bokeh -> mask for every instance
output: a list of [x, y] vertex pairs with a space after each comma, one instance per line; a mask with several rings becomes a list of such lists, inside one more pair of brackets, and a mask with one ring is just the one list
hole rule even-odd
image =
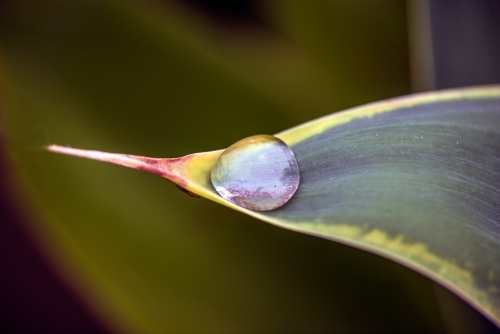
[[[409, 9], [422, 8], [402, 1], [233, 1], [34, 0], [0, 2], [0, 90], [2, 147], [1, 221], [3, 233], [1, 287], [2, 326], [9, 330], [80, 332], [244, 333], [444, 331], [467, 327], [483, 331], [495, 330], [491, 324], [457, 297], [418, 274], [382, 258], [343, 245], [274, 227], [203, 199], [189, 198], [164, 179], [120, 167], [47, 153], [40, 148], [50, 143], [155, 157], [175, 157], [227, 147], [241, 138], [256, 134], [272, 134], [332, 112], [425, 89], [494, 82], [500, 77], [488, 70], [489, 78], [447, 79], [453, 68], [439, 72], [428, 69], [446, 59], [441, 50], [431, 64], [415, 49], [429, 37], [422, 18]], [[415, 85], [410, 69], [434, 74]], [[488, 57], [498, 51], [487, 47], [479, 53]], [[483, 29], [495, 39], [495, 24]], [[409, 36], [417, 36], [421, 41], [409, 41]]]

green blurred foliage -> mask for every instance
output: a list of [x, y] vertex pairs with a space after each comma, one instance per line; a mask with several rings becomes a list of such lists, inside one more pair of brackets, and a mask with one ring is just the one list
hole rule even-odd
[[[127, 0], [89, 1], [46, 0], [3, 3], [0, 15], [0, 60], [2, 96], [7, 115], [1, 129], [6, 132], [27, 209], [34, 217], [31, 228], [50, 259], [91, 308], [117, 331], [190, 332], [363, 332], [411, 330], [441, 332], [445, 328], [432, 282], [392, 262], [345, 246], [273, 227], [208, 201], [189, 198], [163, 179], [118, 167], [40, 152], [40, 145], [52, 143], [156, 157], [172, 157], [223, 148], [244, 137], [261, 133], [273, 133], [332, 112], [368, 102], [409, 93], [405, 3], [400, 1], [287, 1], [259, 2], [258, 20], [226, 20], [209, 14], [201, 7], [181, 1], [145, 2]], [[464, 308], [465, 320], [474, 321], [476, 315]], [[456, 297], [440, 289], [457, 306]]]

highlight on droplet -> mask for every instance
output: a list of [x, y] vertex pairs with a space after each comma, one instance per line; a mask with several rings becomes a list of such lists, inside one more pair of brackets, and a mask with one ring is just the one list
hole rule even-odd
[[211, 170], [211, 180], [214, 187], [221, 197], [245, 208], [256, 211], [269, 211], [280, 207], [290, 200], [298, 188], [300, 180], [300, 175], [298, 165], [292, 150], [281, 140], [271, 135], [256, 135], [238, 141], [223, 152]]

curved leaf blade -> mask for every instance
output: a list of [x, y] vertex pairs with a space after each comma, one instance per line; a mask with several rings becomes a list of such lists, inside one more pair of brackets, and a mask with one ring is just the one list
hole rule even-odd
[[376, 103], [335, 114], [304, 124], [276, 135], [290, 145], [297, 159], [301, 173], [301, 184], [295, 196], [283, 207], [269, 212], [253, 212], [237, 206], [223, 199], [212, 189], [209, 171], [223, 150], [195, 154], [179, 159], [164, 159], [173, 175], [163, 175], [190, 191], [259, 219], [288, 229], [337, 241], [381, 255], [411, 268], [444, 285], [474, 306], [499, 326], [500, 322], [500, 191], [500, 85], [420, 94]]
[[384, 256], [410, 267], [446, 286], [486, 314], [496, 323], [500, 324], [500, 205], [500, 86], [419, 95], [367, 106], [345, 113], [325, 118], [283, 133], [280, 137], [291, 144], [300, 166], [302, 183], [297, 194], [284, 208], [263, 215], [268, 222], [279, 222], [289, 228], [350, 244]]

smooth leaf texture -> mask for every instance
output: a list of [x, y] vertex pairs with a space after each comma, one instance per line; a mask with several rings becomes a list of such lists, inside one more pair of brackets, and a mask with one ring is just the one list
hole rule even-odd
[[[170, 182], [124, 168], [50, 154], [39, 149], [43, 145], [58, 143], [87, 148], [160, 157], [173, 157], [227, 147], [241, 138], [261, 133], [271, 134], [336, 111], [410, 93], [406, 6], [400, 0], [354, 2], [322, 0], [313, 2], [296, 0], [261, 2], [262, 15], [248, 24], [221, 21], [185, 1], [71, 0], [23, 2], [6, 0], [0, 4], [0, 49], [1, 131], [7, 145], [13, 188], [20, 194], [20, 201], [12, 201], [17, 193], [6, 197], [6, 205], [15, 205], [30, 216], [25, 226], [41, 254], [90, 311], [116, 332], [217, 332], [277, 332], [440, 332], [493, 325], [446, 290], [410, 270], [378, 256], [336, 243], [275, 227], [209, 201], [193, 199], [180, 193]], [[23, 304], [51, 310], [45, 301], [21, 290], [18, 314], [33, 323], [34, 318]], [[4, 254], [9, 262], [27, 267], [12, 250]], [[29, 284], [40, 280], [35, 274], [19, 280]], [[199, 161], [211, 165], [210, 155], [196, 155]], [[7, 305], [8, 315], [16, 310], [15, 305]], [[15, 277], [6, 269], [2, 277]], [[12, 290], [9, 284], [2, 284], [3, 290]], [[61, 314], [52, 312], [57, 322]]]
[[500, 85], [421, 94], [379, 102], [322, 118], [275, 135], [291, 146], [299, 164], [301, 183], [297, 192], [287, 204], [271, 212], [255, 212], [240, 207], [220, 197], [211, 186], [210, 175], [212, 167], [223, 150], [196, 154], [177, 159], [154, 159], [124, 155], [111, 155], [51, 146], [53, 151], [116, 163], [157, 174], [173, 181], [192, 192], [267, 222], [289, 229], [337, 241], [381, 255], [407, 266], [446, 286], [477, 308], [498, 325], [500, 321], [500, 150]]

